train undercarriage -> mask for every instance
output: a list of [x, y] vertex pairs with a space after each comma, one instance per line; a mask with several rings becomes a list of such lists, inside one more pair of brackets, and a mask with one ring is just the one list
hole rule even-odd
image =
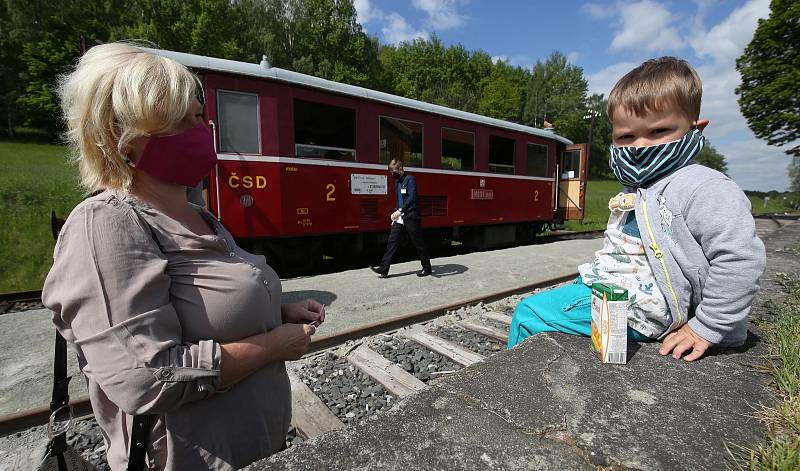
[[[373, 260], [376, 265], [386, 246], [389, 232], [362, 232], [360, 233], [323, 235], [302, 237], [243, 239], [236, 240], [245, 250], [265, 256], [269, 264], [283, 277], [312, 272], [318, 269], [323, 260], [333, 259], [338, 261], [360, 259]], [[459, 245], [465, 250], [476, 251], [508, 247], [532, 243], [537, 235], [556, 226], [557, 221], [491, 225], [423, 228], [424, 235], [428, 249], [435, 252], [443, 248]], [[409, 241], [404, 241], [398, 259], [403, 259], [403, 252], [413, 255], [414, 250]]]

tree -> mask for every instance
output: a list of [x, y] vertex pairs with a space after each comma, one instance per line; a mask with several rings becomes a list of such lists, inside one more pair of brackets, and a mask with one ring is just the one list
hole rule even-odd
[[28, 120], [29, 112], [25, 106], [20, 107], [19, 98], [24, 94], [28, 81], [25, 64], [20, 60], [24, 45], [37, 40], [42, 36], [44, 29], [44, 19], [48, 14], [42, 1], [6, 0], [0, 0], [0, 110], [3, 116], [3, 131], [10, 136], [14, 136], [14, 127], [24, 123]]
[[589, 149], [588, 172], [590, 178], [599, 178], [603, 179], [614, 178], [608, 165], [609, 149], [611, 142], [611, 124], [607, 116], [607, 101], [602, 94], [593, 94], [578, 106], [576, 110], [563, 113], [554, 123], [556, 133], [576, 142], [587, 142]]
[[800, 156], [795, 155], [790, 163], [789, 167], [790, 187], [791, 191], [796, 192], [800, 192]]
[[0, 1], [0, 64], [3, 64], [0, 68], [0, 118], [2, 122], [0, 128], [9, 136], [13, 136], [15, 127], [18, 122], [14, 107], [18, 94], [18, 84], [21, 71], [21, 64], [15, 58], [19, 56], [21, 44], [18, 37], [14, 34], [15, 26], [12, 7], [9, 0]]
[[17, 111], [26, 125], [48, 131], [52, 137], [61, 126], [58, 114], [58, 105], [54, 90], [54, 86], [58, 76], [66, 71], [79, 55], [80, 36], [98, 38], [104, 41], [108, 39], [111, 26], [120, 23], [119, 17], [126, 11], [122, 0], [100, 0], [44, 1], [24, 2], [17, 0], [7, 0], [8, 9], [16, 14], [12, 18], [19, 54], [10, 67], [19, 70], [15, 87]]
[[380, 59], [386, 74], [386, 83], [389, 91], [405, 97], [434, 103], [470, 112], [478, 112], [484, 80], [491, 75], [493, 68], [491, 57], [483, 51], [467, 51], [461, 44], [445, 47], [441, 40], [435, 34], [428, 40], [419, 38], [396, 46], [388, 45], [382, 47]]
[[533, 68], [527, 88], [527, 95], [523, 118], [526, 123], [535, 127], [541, 127], [544, 121], [554, 122], [567, 113], [579, 112], [585, 102], [588, 84], [583, 75], [582, 68], [569, 64], [565, 55], [555, 50], [545, 62], [537, 61]]
[[726, 161], [723, 155], [706, 140], [704, 147], [694, 159], [694, 162], [719, 171], [727, 175], [728, 170]]
[[235, 33], [237, 37], [243, 37], [243, 48], [248, 52], [249, 60], [260, 60], [262, 54], [267, 54], [271, 65], [336, 81], [362, 86], [380, 87], [382, 73], [377, 39], [366, 34], [357, 20], [355, 8], [351, 0], [244, 0], [239, 4], [244, 32]]
[[24, 123], [47, 130], [53, 135], [59, 130], [58, 105], [54, 90], [56, 80], [78, 57], [81, 36], [92, 42], [107, 42], [122, 39], [143, 40], [161, 48], [210, 56], [258, 63], [265, 52], [273, 65], [337, 81], [366, 86], [380, 86], [382, 74], [377, 40], [365, 34], [357, 22], [353, 0], [198, 0], [191, 2], [178, 0], [0, 0], [0, 111], [5, 131], [12, 134], [14, 126]]
[[[760, 19], [753, 38], [746, 48], [742, 56], [737, 59], [736, 66], [742, 77], [742, 83], [736, 90], [741, 111], [747, 120], [749, 126], [756, 136], [766, 140], [770, 145], [796, 144], [800, 138], [800, 95], [797, 90], [800, 79], [800, 3], [796, 0], [772, 0], [770, 16], [766, 19]], [[786, 152], [795, 157], [800, 156], [800, 145], [795, 145]]]
[[511, 65], [507, 62], [498, 60], [493, 66], [489, 77], [483, 78], [480, 83], [481, 97], [478, 106], [478, 112], [484, 115], [515, 122], [522, 122], [522, 115], [525, 99], [525, 89], [531, 74], [524, 68]]
[[[244, 60], [243, 48], [240, 41], [239, 12], [230, 0], [197, 0], [193, 2], [187, 2], [180, 0], [133, 0], [125, 8], [128, 18], [113, 25], [113, 32], [110, 39], [131, 39], [144, 40], [159, 48], [222, 58]], [[252, 61], [256, 58], [247, 58]]]
[[520, 106], [521, 89], [517, 88], [511, 81], [499, 74], [494, 74], [482, 81], [482, 95], [478, 107], [478, 113], [488, 116], [509, 121], [517, 120]]

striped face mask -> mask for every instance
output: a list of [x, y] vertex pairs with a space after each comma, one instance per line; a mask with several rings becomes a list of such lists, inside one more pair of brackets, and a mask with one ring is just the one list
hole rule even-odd
[[609, 164], [616, 178], [624, 185], [635, 188], [643, 187], [684, 166], [699, 153], [704, 146], [705, 139], [699, 129], [692, 129], [678, 140], [646, 147], [610, 147], [610, 153]]

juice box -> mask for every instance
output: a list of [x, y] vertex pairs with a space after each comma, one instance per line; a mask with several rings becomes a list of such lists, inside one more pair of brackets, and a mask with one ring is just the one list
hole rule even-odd
[[627, 315], [628, 293], [626, 289], [614, 284], [606, 283], [592, 283], [592, 346], [599, 356], [602, 363], [626, 364], [627, 360]]

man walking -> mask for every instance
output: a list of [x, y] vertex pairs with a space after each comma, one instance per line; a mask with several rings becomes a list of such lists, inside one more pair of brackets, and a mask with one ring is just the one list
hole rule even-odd
[[417, 190], [415, 177], [405, 173], [402, 160], [393, 159], [389, 162], [388, 169], [395, 179], [395, 186], [397, 198], [397, 208], [391, 215], [392, 224], [385, 254], [379, 267], [370, 267], [372, 271], [378, 273], [381, 278], [387, 278], [392, 259], [399, 245], [400, 239], [404, 231], [407, 233], [416, 250], [422, 266], [421, 270], [416, 275], [421, 277], [431, 275], [431, 266], [421, 229], [421, 217], [417, 205]]

